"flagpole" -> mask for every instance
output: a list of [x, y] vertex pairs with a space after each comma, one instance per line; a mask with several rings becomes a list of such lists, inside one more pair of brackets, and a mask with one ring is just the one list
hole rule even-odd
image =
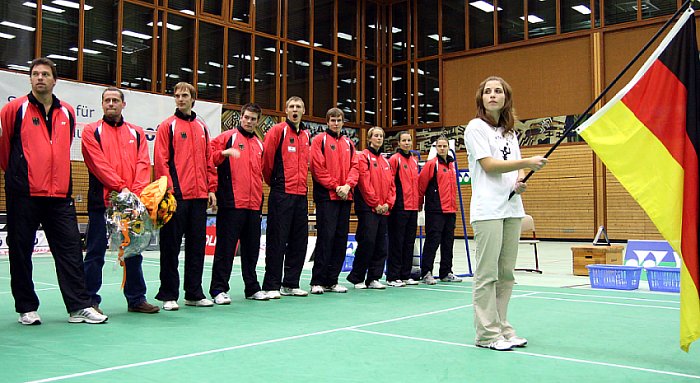
[[[548, 158], [552, 153], [566, 138], [569, 133], [575, 129], [595, 106], [609, 91], [636, 62], [673, 22], [680, 14], [684, 12], [693, 0], [685, 0], [681, 6], [678, 9], [652, 37], [620, 72], [604, 89], [588, 107], [574, 122], [573, 124], [566, 129], [558, 140], [546, 153], [543, 157]], [[525, 183], [534, 173], [532, 169], [521, 182]], [[509, 200], [514, 196], [515, 192], [513, 190], [509, 196]]]

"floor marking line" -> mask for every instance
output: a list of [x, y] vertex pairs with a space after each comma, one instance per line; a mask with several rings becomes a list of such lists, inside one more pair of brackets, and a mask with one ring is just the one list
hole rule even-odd
[[679, 307], [659, 306], [650, 305], [646, 305], [627, 303], [611, 302], [588, 300], [572, 299], [549, 297], [537, 296], [531, 298], [536, 299], [550, 300], [566, 302], [586, 303], [599, 304], [630, 307], [647, 308], [663, 309], [679, 311], [680, 309]]
[[[612, 363], [600, 362], [582, 359], [566, 357], [554, 355], [542, 354], [517, 350], [512, 350], [506, 354], [525, 355], [539, 358], [552, 359], [577, 363], [588, 364], [625, 369], [652, 373], [666, 375], [696, 379], [700, 379], [700, 376], [669, 371], [658, 370], [647, 368]], [[392, 334], [353, 328], [346, 331], [351, 331], [383, 336], [434, 343], [450, 345], [468, 348], [478, 348], [474, 345], [424, 338]]]

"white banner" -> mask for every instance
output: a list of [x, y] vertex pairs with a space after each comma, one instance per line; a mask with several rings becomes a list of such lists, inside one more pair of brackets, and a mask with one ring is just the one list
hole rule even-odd
[[[50, 251], [47, 239], [43, 230], [38, 230], [36, 234], [33, 253], [35, 254], [40, 253], [49, 253]], [[8, 255], [9, 251], [6, 238], [8, 233], [5, 231], [0, 231], [0, 255]]]
[[[82, 128], [87, 124], [101, 119], [103, 115], [101, 104], [101, 95], [106, 87], [59, 79], [54, 90], [57, 97], [74, 107], [76, 114], [76, 133], [71, 149], [71, 159], [75, 161], [82, 161], [81, 144]], [[158, 95], [123, 89], [126, 105], [123, 114], [126, 121], [140, 126], [144, 129], [148, 143], [151, 162], [153, 161], [153, 151], [157, 127], [162, 121], [175, 112], [175, 103], [172, 96]], [[29, 75], [10, 72], [0, 70], [0, 108], [13, 99], [27, 94], [31, 91]], [[209, 128], [211, 137], [216, 137], [221, 131], [221, 118], [222, 108], [221, 104], [197, 100], [194, 109], [198, 116], [204, 119]]]

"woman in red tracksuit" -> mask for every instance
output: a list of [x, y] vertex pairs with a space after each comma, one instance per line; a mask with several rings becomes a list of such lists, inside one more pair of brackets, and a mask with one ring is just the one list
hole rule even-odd
[[388, 218], [389, 234], [389, 249], [387, 265], [387, 283], [391, 286], [400, 287], [419, 284], [411, 278], [413, 260], [413, 252], [417, 226], [417, 216], [419, 200], [418, 185], [418, 163], [415, 157], [411, 154], [412, 144], [412, 138], [410, 133], [402, 130], [399, 134], [399, 150], [389, 159], [396, 189], [396, 201]]
[[437, 283], [433, 275], [433, 265], [438, 246], [440, 247], [441, 255], [439, 275], [440, 280], [444, 282], [462, 282], [461, 278], [455, 276], [452, 271], [453, 247], [456, 216], [456, 174], [453, 163], [454, 159], [448, 154], [449, 148], [448, 139], [444, 136], [440, 136], [436, 141], [437, 156], [425, 164], [419, 176], [419, 199], [425, 207], [426, 239], [423, 249], [423, 257], [421, 263], [421, 276], [425, 284], [433, 285]]
[[369, 148], [358, 154], [359, 181], [355, 191], [355, 210], [358, 217], [358, 224], [356, 237], [358, 244], [353, 264], [352, 270], [347, 277], [348, 281], [354, 284], [355, 289], [383, 289], [387, 287], [379, 281], [383, 273], [384, 264], [387, 256], [387, 245], [386, 240], [388, 215], [395, 202], [395, 188], [390, 163], [380, 153], [384, 138], [384, 131], [377, 126], [368, 130]]

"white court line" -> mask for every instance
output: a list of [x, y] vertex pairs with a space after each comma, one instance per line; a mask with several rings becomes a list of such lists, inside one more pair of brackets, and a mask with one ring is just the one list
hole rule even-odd
[[[56, 285], [50, 285], [56, 287], [43, 288], [39, 289], [35, 289], [35, 292], [48, 291], [58, 290], [60, 288]], [[102, 286], [110, 286], [121, 285], [121, 282], [117, 282], [113, 283], [103, 283]], [[154, 280], [152, 281], [146, 281], [146, 284], [156, 283], [157, 282], [161, 282], [158, 280]], [[0, 291], [0, 294], [11, 294], [11, 291]]]
[[[551, 359], [586, 364], [625, 369], [652, 373], [666, 375], [696, 379], [700, 379], [700, 376], [682, 373], [652, 369], [612, 363], [600, 362], [589, 360], [574, 358], [553, 355], [541, 354], [516, 350], [508, 352], [503, 352], [506, 354], [525, 355], [538, 358]], [[412, 340], [470, 348], [478, 348], [474, 345], [423, 338], [392, 334], [351, 328], [347, 330], [375, 335]]]
[[650, 305], [646, 305], [627, 303], [612, 302], [598, 301], [589, 300], [571, 299], [561, 298], [547, 297], [538, 296], [534, 297], [529, 298], [538, 299], [549, 300], [570, 302], [599, 304], [608, 305], [622, 306], [631, 307], [648, 308], [663, 309], [679, 311], [679, 307], [660, 306]]
[[[49, 283], [45, 282], [33, 281], [34, 284], [38, 284], [50, 286], [54, 287], [58, 287], [58, 285], [56, 284]], [[0, 279], [11, 280], [11, 278], [9, 277], [0, 277]]]

